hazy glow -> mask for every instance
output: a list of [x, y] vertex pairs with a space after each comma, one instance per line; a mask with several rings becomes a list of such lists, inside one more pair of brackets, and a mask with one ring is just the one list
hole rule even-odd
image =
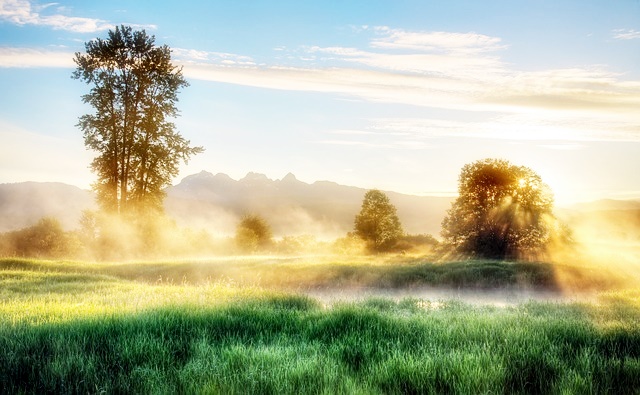
[[[487, 157], [503, 158], [529, 167], [541, 174], [560, 200], [639, 196], [640, 183], [634, 172], [640, 141], [640, 82], [634, 52], [640, 28], [627, 19], [639, 10], [631, 3], [606, 5], [591, 1], [580, 16], [549, 0], [527, 9], [517, 2], [488, 6], [460, 2], [400, 4], [384, 0], [364, 11], [350, 3], [320, 5], [256, 2], [250, 7], [214, 2], [184, 7], [161, 0], [150, 13], [148, 6], [132, 3], [117, 9], [106, 3], [44, 3], [33, 0], [7, 0], [0, 2], [0, 21], [4, 39], [0, 46], [0, 79], [7, 92], [0, 104], [0, 120], [35, 136], [54, 136], [63, 140], [48, 156], [75, 162], [74, 169], [63, 172], [60, 166], [49, 167], [34, 179], [79, 179], [86, 188], [86, 157], [69, 151], [81, 137], [74, 125], [85, 109], [79, 102], [87, 87], [69, 79], [75, 52], [84, 50], [83, 42], [105, 36], [107, 28], [122, 23], [153, 30], [159, 44], [168, 44], [191, 85], [180, 94], [178, 129], [195, 144], [208, 150], [182, 169], [180, 178], [204, 170], [241, 176], [253, 170], [277, 179], [290, 171], [306, 181], [331, 180], [344, 184], [417, 194], [455, 193], [458, 172], [464, 164]], [[3, 168], [1, 182], [21, 180], [25, 158]], [[530, 12], [548, 12], [545, 30], [533, 26]], [[27, 147], [31, 137], [14, 135], [12, 147]], [[78, 107], [71, 109], [68, 101], [59, 100], [62, 93], [75, 97]], [[464, 9], [474, 22], [450, 18]]]
[[[32, 133], [17, 127], [0, 121], [0, 170], [0, 179], [4, 182], [38, 181], [43, 182], [64, 182], [74, 185], [87, 186], [93, 181], [93, 177], [87, 165], [92, 159], [92, 154], [84, 149], [82, 141], [70, 140]], [[56, 147], [57, 155], [51, 156], [51, 147]], [[86, 162], [86, 165], [79, 169], [77, 167], [79, 162]], [[29, 155], [24, 154], [29, 151]]]

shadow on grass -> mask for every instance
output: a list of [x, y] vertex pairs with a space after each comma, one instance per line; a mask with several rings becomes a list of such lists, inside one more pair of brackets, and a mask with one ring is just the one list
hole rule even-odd
[[482, 290], [499, 288], [518, 289], [533, 289], [547, 291], [560, 291], [559, 285], [556, 281], [553, 264], [545, 263], [495, 261], [460, 261], [462, 262], [438, 263], [419, 263], [409, 266], [400, 265], [389, 269], [386, 276], [380, 276], [379, 284], [398, 288], [424, 285], [455, 288], [482, 289]]
[[361, 263], [351, 263], [348, 259], [316, 261], [299, 257], [298, 259], [230, 260], [186, 262], [127, 263], [105, 264], [85, 264], [73, 262], [37, 261], [14, 259], [0, 259], [0, 270], [25, 270], [82, 274], [114, 277], [120, 279], [149, 283], [195, 284], [209, 282], [227, 281], [244, 285], [254, 285], [272, 288], [291, 289], [339, 288], [370, 288], [393, 289], [426, 287], [479, 290], [496, 289], [559, 292], [561, 287], [556, 277], [554, 264], [539, 262], [519, 262], [480, 260], [440, 263], [410, 259], [391, 259], [383, 262]]

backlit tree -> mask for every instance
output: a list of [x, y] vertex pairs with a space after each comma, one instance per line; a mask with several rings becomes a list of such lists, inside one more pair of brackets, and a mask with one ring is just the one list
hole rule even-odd
[[161, 211], [165, 188], [178, 173], [180, 163], [188, 161], [189, 157], [204, 150], [200, 147], [194, 147], [177, 132], [171, 120], [179, 114], [176, 107], [178, 90], [188, 85], [180, 69], [171, 63], [171, 52], [168, 46], [155, 46], [155, 37], [147, 35], [145, 31], [133, 31], [131, 27], [121, 26], [108, 32], [107, 39], [96, 39], [85, 43], [86, 53], [76, 53], [74, 60], [77, 66], [71, 77], [83, 81], [91, 86], [90, 92], [81, 99], [93, 108], [93, 112], [80, 117], [78, 125], [84, 135], [85, 146], [98, 154], [90, 165], [98, 179], [93, 185], [102, 208], [107, 212], [139, 214], [150, 211]]
[[562, 228], [553, 213], [553, 197], [550, 189], [542, 180], [540, 176], [527, 167], [511, 165], [508, 161], [495, 159], [485, 159], [464, 166], [459, 177], [459, 194], [443, 222], [442, 235], [446, 244], [452, 247], [455, 252], [472, 256], [500, 259], [511, 258], [536, 258], [541, 256], [552, 239]]

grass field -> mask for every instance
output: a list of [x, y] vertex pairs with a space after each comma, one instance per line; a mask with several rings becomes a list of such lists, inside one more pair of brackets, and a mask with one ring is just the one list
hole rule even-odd
[[[624, 278], [603, 276], [569, 266], [559, 268], [543, 264], [483, 261], [436, 264], [410, 258], [253, 258], [163, 263], [91, 263], [0, 259], [0, 388], [7, 393], [254, 393], [258, 394], [317, 393], [577, 393], [640, 393], [640, 290], [625, 283]], [[458, 300], [377, 297], [330, 302], [305, 295], [305, 291], [323, 289], [327, 294], [338, 290], [405, 289], [436, 286], [480, 291], [498, 288], [512, 291], [539, 289], [559, 295], [557, 302], [528, 302], [503, 306], [466, 304]], [[577, 278], [599, 292], [583, 302], [560, 302], [567, 284], [578, 285]], [[614, 284], [620, 289], [606, 292]]]

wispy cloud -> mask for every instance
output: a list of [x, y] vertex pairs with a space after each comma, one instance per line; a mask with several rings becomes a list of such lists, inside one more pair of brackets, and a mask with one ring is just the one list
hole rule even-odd
[[585, 147], [584, 145], [572, 143], [562, 143], [560, 144], [541, 144], [540, 147], [545, 148], [550, 150], [563, 151], [575, 151], [584, 149]]
[[640, 39], [640, 31], [639, 31], [632, 29], [616, 29], [612, 31], [613, 35], [613, 38], [623, 40]]
[[70, 52], [49, 50], [47, 49], [21, 48], [0, 47], [0, 68], [45, 68], [49, 67], [54, 68], [71, 68], [75, 67], [73, 60], [74, 54]]
[[231, 83], [272, 89], [337, 93], [377, 102], [386, 102], [471, 111], [523, 111], [529, 108], [567, 110], [635, 111], [640, 103], [640, 81], [621, 81], [618, 75], [597, 69], [572, 69], [531, 72], [503, 69], [492, 73], [490, 68], [484, 73], [473, 76], [469, 70], [448, 70], [447, 74], [439, 73], [442, 65], [433, 66], [434, 73], [409, 74], [393, 69], [365, 69], [357, 67], [317, 68], [270, 66], [226, 67], [222, 64], [200, 63], [185, 63], [185, 74], [190, 78]]
[[444, 132], [495, 138], [512, 138], [589, 140], [593, 139], [640, 140], [640, 116], [637, 111], [640, 101], [640, 81], [624, 80], [622, 75], [611, 72], [602, 66], [582, 67], [533, 71], [521, 71], [502, 61], [497, 53], [507, 48], [499, 38], [474, 33], [410, 32], [395, 29], [366, 27], [361, 30], [374, 34], [367, 48], [310, 46], [302, 48], [305, 55], [313, 57], [313, 61], [305, 62], [300, 55], [295, 66], [238, 64], [228, 67], [219, 60], [206, 59], [185, 63], [185, 76], [192, 78], [273, 89], [332, 93], [344, 97], [376, 102], [405, 104], [413, 106], [458, 110], [464, 112], [501, 114], [501, 122], [475, 125], [471, 134], [468, 122], [428, 128], [434, 133]]
[[[65, 15], [68, 11], [66, 7], [59, 6], [55, 3], [38, 4], [29, 0], [0, 0], [0, 20], [4, 20], [17, 25], [26, 25], [45, 26], [50, 27], [56, 30], [62, 30], [80, 33], [89, 33], [107, 30], [113, 28], [114, 24], [101, 19], [69, 16]], [[131, 25], [140, 28], [156, 28], [152, 25]]]
[[318, 47], [312, 47], [307, 50], [314, 54], [322, 54], [327, 60], [337, 60], [359, 64], [377, 69], [414, 73], [436, 76], [463, 76], [471, 77], [481, 72], [499, 73], [503, 71], [503, 66], [497, 57], [479, 55], [460, 52], [436, 53], [427, 53], [417, 52], [413, 53], [381, 52], [365, 51], [352, 48], [330, 47], [326, 48]]
[[[410, 131], [421, 127], [419, 137], [451, 135], [497, 138], [517, 138], [541, 140], [627, 140], [640, 141], [640, 81], [623, 79], [624, 75], [609, 71], [603, 66], [598, 66], [530, 71], [522, 71], [501, 60], [499, 53], [507, 48], [501, 39], [474, 33], [410, 32], [396, 29], [366, 27], [361, 32], [372, 36], [366, 48], [309, 46], [300, 48], [297, 56], [276, 57], [270, 64], [261, 63], [248, 55], [174, 48], [173, 57], [183, 68], [187, 78], [279, 90], [316, 92], [331, 94], [346, 100], [355, 99], [369, 102], [402, 104], [414, 107], [457, 110], [461, 121], [429, 120], [421, 125], [401, 125]], [[46, 49], [0, 48], [0, 67], [74, 67], [72, 53]], [[490, 114], [496, 118], [491, 121], [468, 123], [469, 113]], [[312, 56], [312, 61], [301, 60]]]
[[577, 111], [600, 112], [608, 114], [617, 113], [634, 113], [640, 104], [640, 81], [626, 81], [621, 79], [621, 75], [606, 70], [599, 67], [586, 68], [558, 69], [533, 72], [525, 72], [513, 71], [501, 81], [499, 88], [492, 92], [489, 101], [516, 108], [530, 108], [565, 111]]
[[508, 140], [521, 140], [551, 142], [557, 142], [546, 144], [550, 147], [566, 146], [566, 142], [580, 142], [610, 140], [625, 141], [637, 141], [640, 133], [640, 126], [632, 115], [624, 116], [609, 114], [583, 114], [556, 112], [546, 112], [542, 115], [535, 112], [489, 116], [479, 120], [459, 120], [415, 117], [411, 118], [381, 118], [372, 120], [366, 131], [381, 134], [393, 135], [397, 139], [412, 141], [428, 141], [434, 138], [452, 137], [469, 138], [475, 137]]
[[251, 57], [247, 56], [221, 52], [200, 51], [196, 50], [180, 48], [174, 48], [172, 49], [174, 60], [184, 63], [196, 64], [204, 62], [221, 65], [234, 66], [253, 66], [257, 64]]
[[500, 38], [483, 35], [472, 32], [466, 33], [444, 32], [440, 31], [434, 32], [411, 32], [400, 29], [394, 29], [385, 26], [373, 28], [380, 35], [370, 42], [370, 46], [375, 48], [394, 49], [404, 49], [422, 52], [440, 52], [449, 54], [454, 53], [476, 53], [494, 51], [507, 48], [501, 42]]
[[638, 141], [639, 128], [636, 120], [632, 117], [606, 116], [596, 114], [576, 116], [576, 114], [556, 113], [545, 113], [543, 117], [536, 113], [523, 113], [476, 117], [476, 119], [452, 119], [419, 117], [405, 118], [382, 118], [372, 119], [362, 130], [334, 131], [326, 132], [333, 137], [315, 142], [321, 144], [344, 145], [365, 149], [385, 147], [405, 150], [410, 149], [426, 149], [433, 148], [442, 143], [441, 139], [462, 138], [476, 138], [537, 143], [540, 147], [552, 150], [579, 150], [586, 147], [585, 143], [592, 141]]

